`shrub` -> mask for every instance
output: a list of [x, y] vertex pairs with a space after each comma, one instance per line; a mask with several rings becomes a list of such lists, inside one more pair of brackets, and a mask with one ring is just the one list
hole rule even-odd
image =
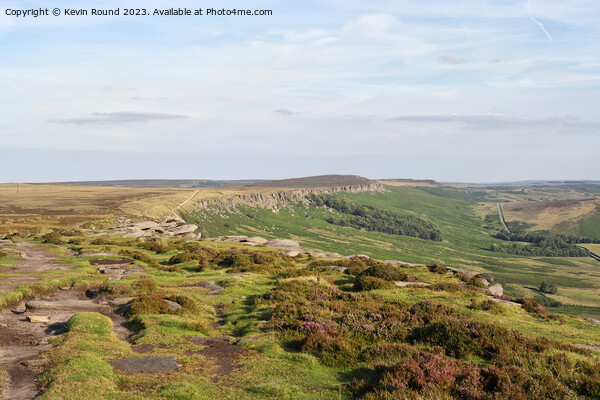
[[167, 303], [162, 299], [156, 296], [152, 295], [143, 295], [131, 301], [131, 305], [128, 309], [125, 314], [126, 316], [130, 317], [149, 314], [167, 314], [171, 311]]
[[433, 265], [428, 265], [427, 267], [430, 272], [440, 274], [445, 274], [449, 271], [444, 266], [437, 264], [431, 264]]
[[359, 276], [355, 279], [354, 288], [357, 291], [366, 291], [380, 289], [388, 289], [396, 287], [393, 282], [382, 279], [377, 277], [367, 276]]
[[487, 311], [493, 314], [503, 314], [504, 310], [501, 305], [497, 302], [493, 300], [489, 299], [481, 300], [472, 299], [471, 303], [469, 306], [470, 309], [477, 310], [482, 310]]
[[554, 284], [550, 283], [542, 282], [540, 286], [539, 285], [539, 289], [542, 293], [551, 294], [556, 294], [558, 291], [557, 287]]
[[144, 262], [148, 264], [155, 262], [155, 260], [150, 256], [142, 252], [133, 250], [120, 250], [118, 254], [130, 257], [136, 260]]
[[43, 235], [42, 238], [45, 243], [49, 243], [59, 245], [65, 244], [65, 243], [61, 238], [61, 234], [55, 231], [51, 232]]
[[136, 292], [144, 294], [151, 294], [158, 290], [158, 286], [152, 277], [148, 276], [142, 276], [142, 277], [131, 286]]
[[419, 279], [401, 270], [397, 267], [393, 265], [389, 264], [382, 264], [370, 267], [359, 274], [358, 277], [363, 277], [365, 276], [378, 278], [387, 281], [404, 281], [415, 282]]

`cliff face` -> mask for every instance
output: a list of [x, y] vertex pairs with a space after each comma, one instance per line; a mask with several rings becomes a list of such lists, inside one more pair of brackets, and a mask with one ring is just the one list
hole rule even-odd
[[340, 192], [348, 192], [352, 193], [370, 191], [386, 191], [381, 184], [375, 183], [363, 185], [353, 185], [325, 188], [304, 188], [281, 190], [270, 193], [254, 193], [242, 194], [224, 198], [216, 198], [201, 200], [196, 206], [196, 210], [207, 209], [223, 209], [227, 211], [235, 211], [238, 205], [242, 205], [267, 209], [277, 212], [284, 206], [291, 203], [301, 203], [308, 204], [306, 196], [310, 194], [326, 194]]

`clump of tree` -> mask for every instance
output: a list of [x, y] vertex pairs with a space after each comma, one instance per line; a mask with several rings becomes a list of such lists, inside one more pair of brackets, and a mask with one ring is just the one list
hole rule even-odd
[[390, 234], [415, 237], [428, 240], [438, 241], [442, 241], [443, 237], [441, 232], [435, 224], [413, 215], [406, 215], [358, 203], [343, 197], [329, 194], [322, 194], [318, 195], [312, 194], [307, 198], [316, 206], [326, 206], [346, 215], [339, 217], [330, 217], [325, 220], [333, 225], [345, 226]]
[[600, 239], [562, 234], [552, 234], [548, 232], [541, 231], [531, 232], [530, 233], [519, 231], [509, 233], [505, 231], [500, 231], [494, 235], [496, 238], [507, 241], [535, 243], [540, 243], [545, 241], [550, 238], [556, 239], [568, 244], [589, 243], [600, 243]]
[[548, 235], [538, 241], [532, 242], [532, 244], [524, 246], [516, 243], [503, 245], [504, 244], [492, 244], [490, 248], [491, 251], [523, 256], [527, 256], [570, 257], [586, 257], [589, 255], [589, 251], [572, 243], [565, 241], [562, 235]]
[[552, 283], [542, 282], [540, 286], [539, 287], [539, 291], [543, 293], [550, 294], [556, 294], [558, 291], [557, 287], [553, 284]]

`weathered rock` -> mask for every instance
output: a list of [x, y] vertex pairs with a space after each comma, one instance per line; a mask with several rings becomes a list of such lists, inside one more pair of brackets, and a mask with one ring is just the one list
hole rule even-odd
[[94, 303], [90, 301], [82, 300], [59, 300], [57, 301], [32, 301], [26, 302], [26, 309], [30, 311], [39, 311], [43, 310], [52, 311], [84, 311], [95, 310], [104, 306]]
[[117, 298], [110, 301], [109, 302], [110, 305], [116, 305], [128, 303], [132, 301], [138, 297], [123, 297], [121, 298]]
[[215, 281], [202, 281], [197, 284], [197, 286], [202, 287], [209, 290], [210, 291], [206, 294], [212, 295], [216, 295], [220, 293], [224, 288], [218, 285], [217, 285]]
[[50, 322], [50, 318], [46, 316], [28, 316], [27, 319], [29, 322], [34, 323], [41, 323], [46, 324]]
[[330, 265], [325, 267], [339, 272], [345, 273], [344, 272], [348, 270], [348, 267], [344, 267], [335, 265]]
[[176, 311], [182, 309], [182, 306], [178, 303], [168, 300], [165, 299], [164, 301], [166, 302], [169, 309], [173, 311]]
[[159, 224], [155, 222], [151, 221], [142, 221], [144, 222], [140, 222], [131, 224], [131, 227], [136, 228], [143, 230], [153, 229], [159, 226]]
[[297, 257], [300, 253], [299, 251], [293, 250], [291, 251], [286, 252], [286, 255], [292, 257]]
[[177, 363], [177, 357], [171, 356], [156, 356], [154, 357], [146, 357], [126, 358], [113, 360], [109, 360], [108, 363], [116, 369], [126, 373], [138, 373], [142, 374], [159, 373], [163, 373], [178, 370], [182, 365]]
[[224, 342], [229, 343], [236, 338], [229, 336], [211, 337], [193, 336], [192, 338], [191, 336], [191, 341], [197, 344], [205, 344], [213, 342]]
[[267, 241], [267, 239], [258, 236], [254, 236], [247, 239], [246, 243], [256, 245], [264, 245]]
[[415, 286], [419, 286], [423, 287], [430, 286], [430, 284], [422, 282], [412, 282], [398, 281], [394, 281], [395, 285], [399, 287]]
[[503, 289], [502, 285], [498, 284], [494, 284], [494, 285], [488, 287], [488, 289], [491, 295], [496, 296], [502, 296], [503, 294]]
[[299, 243], [288, 239], [271, 239], [264, 243], [265, 246], [280, 250], [287, 252], [294, 251], [301, 253], [308, 253], [304, 249], [300, 247]]
[[144, 269], [143, 268], [139, 266], [135, 266], [126, 270], [126, 271], [122, 274], [126, 276], [138, 273], [143, 273], [144, 271]]
[[182, 225], [171, 229], [170, 232], [174, 234], [175, 235], [183, 235], [194, 232], [198, 229], [198, 226], [190, 224], [186, 224], [188, 225]]

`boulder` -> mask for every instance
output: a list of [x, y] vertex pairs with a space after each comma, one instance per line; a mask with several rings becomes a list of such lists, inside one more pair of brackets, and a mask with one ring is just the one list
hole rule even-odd
[[288, 239], [271, 239], [264, 243], [265, 246], [280, 250], [287, 252], [294, 251], [301, 253], [307, 253], [304, 249], [300, 247], [299, 243]]
[[211, 295], [215, 295], [220, 293], [224, 288], [218, 285], [217, 285], [215, 281], [202, 281], [197, 284], [197, 286], [202, 287], [209, 290], [207, 294]]
[[155, 228], [159, 226], [160, 225], [155, 222], [151, 221], [142, 221], [144, 222], [140, 222], [131, 224], [131, 227], [136, 228], [143, 230], [146, 230]]
[[258, 236], [254, 236], [254, 237], [247, 238], [246, 243], [253, 245], [264, 245], [267, 241], [267, 239]]
[[46, 316], [28, 316], [27, 319], [29, 322], [34, 323], [41, 323], [46, 324], [50, 322], [50, 318]]
[[297, 257], [300, 253], [299, 251], [293, 250], [291, 251], [286, 252], [286, 255], [292, 257]]
[[496, 296], [502, 296], [503, 294], [503, 287], [499, 284], [495, 284], [493, 285], [488, 287], [488, 289], [491, 295]]
[[168, 300], [164, 300], [167, 304], [169, 309], [173, 311], [176, 311], [182, 309], [182, 306], [178, 303]]
[[191, 224], [185, 224], [187, 225], [182, 225], [171, 229], [170, 232], [176, 235], [186, 235], [184, 234], [195, 232], [198, 228], [198, 226]]

